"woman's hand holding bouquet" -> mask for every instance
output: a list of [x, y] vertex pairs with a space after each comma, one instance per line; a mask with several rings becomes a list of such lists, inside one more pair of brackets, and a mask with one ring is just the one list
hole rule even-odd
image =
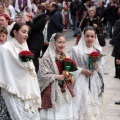
[[94, 75], [93, 74], [93, 72], [92, 71], [87, 69], [83, 69], [82, 72], [84, 74], [88, 76]]
[[64, 81], [63, 80], [65, 79], [65, 75], [63, 74], [59, 75], [55, 75], [55, 79], [58, 80]]

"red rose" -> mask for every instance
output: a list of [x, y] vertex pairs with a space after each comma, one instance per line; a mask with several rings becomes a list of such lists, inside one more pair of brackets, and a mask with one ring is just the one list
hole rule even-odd
[[27, 55], [30, 56], [28, 55], [33, 56], [33, 53], [29, 51], [25, 50], [23, 51], [21, 51], [20, 54], [21, 56], [25, 56]]
[[73, 60], [69, 58], [64, 58], [63, 60], [72, 62], [76, 67], [76, 62]]
[[33, 60], [34, 54], [32, 52], [25, 50], [23, 52], [22, 50], [19, 54], [20, 57], [23, 62], [27, 62], [31, 60], [32, 58]]
[[100, 56], [100, 53], [98, 52], [92, 52], [92, 54], [91, 52], [89, 56]]

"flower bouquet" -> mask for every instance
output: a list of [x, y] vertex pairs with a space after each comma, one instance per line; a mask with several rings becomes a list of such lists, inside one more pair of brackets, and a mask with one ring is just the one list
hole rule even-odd
[[22, 50], [19, 54], [20, 58], [21, 58], [22, 62], [27, 62], [33, 59], [34, 55], [32, 52], [25, 50], [23, 52]]
[[93, 52], [87, 55], [90, 57], [88, 59], [89, 69], [93, 71], [94, 69], [92, 63], [97, 62], [101, 60], [101, 56], [102, 57], [106, 55], [100, 54], [100, 52]]
[[77, 70], [76, 62], [69, 58], [64, 58], [63, 61], [63, 66], [64, 70], [69, 70], [67, 71], [73, 72]]
[[[77, 70], [77, 67], [75, 61], [74, 61], [69, 58], [64, 58], [62, 62], [63, 64], [63, 71], [65, 71], [65, 75], [67, 79], [68, 78], [71, 82], [73, 85], [74, 82], [72, 78], [73, 74], [68, 72], [73, 72]], [[62, 81], [59, 81], [58, 83], [61, 87], [62, 85]]]

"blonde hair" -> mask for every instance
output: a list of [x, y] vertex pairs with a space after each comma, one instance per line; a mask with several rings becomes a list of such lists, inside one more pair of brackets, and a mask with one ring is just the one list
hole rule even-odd
[[88, 9], [88, 14], [90, 11], [94, 11], [96, 14], [96, 8], [93, 6]]

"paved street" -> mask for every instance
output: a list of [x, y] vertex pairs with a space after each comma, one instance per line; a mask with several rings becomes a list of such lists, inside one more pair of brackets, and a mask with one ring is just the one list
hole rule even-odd
[[[104, 77], [105, 86], [104, 99], [105, 116], [105, 120], [120, 120], [120, 105], [114, 105], [115, 101], [120, 101], [120, 81], [119, 79], [115, 79], [114, 76], [114, 59], [115, 58], [111, 57], [111, 53], [113, 48], [108, 42], [110, 41], [107, 39], [106, 38], [107, 45], [103, 48], [103, 52], [106, 56], [104, 57], [106, 62], [105, 64]], [[74, 46], [75, 42], [75, 38], [73, 36], [73, 31], [69, 29], [68, 29], [65, 34], [67, 47], [67, 50], [69, 50]]]

